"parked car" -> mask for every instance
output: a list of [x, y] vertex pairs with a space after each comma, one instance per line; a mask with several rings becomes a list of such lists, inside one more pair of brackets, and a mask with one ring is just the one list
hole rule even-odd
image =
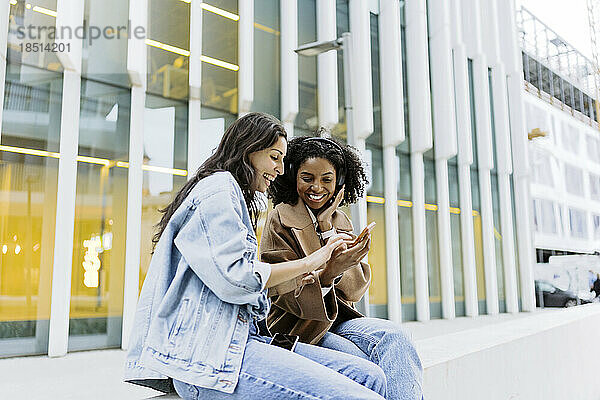
[[537, 280], [535, 281], [536, 301], [536, 306], [541, 307], [540, 300], [543, 299], [543, 307], [571, 307], [577, 305], [579, 299], [579, 304], [589, 303], [590, 301], [586, 299], [579, 298], [574, 292], [563, 290], [546, 281]]

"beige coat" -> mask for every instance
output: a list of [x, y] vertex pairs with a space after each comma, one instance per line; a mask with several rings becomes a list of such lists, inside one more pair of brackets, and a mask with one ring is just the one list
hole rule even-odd
[[[316, 283], [301, 285], [302, 276], [284, 283], [268, 290], [273, 302], [267, 321], [268, 327], [272, 334], [278, 332], [299, 335], [302, 342], [316, 344], [332, 326], [334, 322], [341, 322], [362, 316], [354, 307], [353, 302], [358, 302], [368, 288], [371, 277], [370, 266], [365, 263], [360, 263], [346, 271], [328, 294], [323, 297], [319, 280], [320, 267], [314, 274]], [[304, 204], [300, 198], [296, 205], [279, 204], [269, 215], [263, 231], [260, 247], [260, 257], [263, 262], [276, 263], [302, 258], [321, 248], [320, 239], [315, 230], [313, 223]], [[352, 232], [352, 225], [348, 217], [342, 211], [336, 210], [333, 215], [332, 223], [338, 232]]]

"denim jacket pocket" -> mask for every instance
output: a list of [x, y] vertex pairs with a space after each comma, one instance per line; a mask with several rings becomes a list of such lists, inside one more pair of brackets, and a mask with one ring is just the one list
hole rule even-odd
[[189, 306], [190, 299], [183, 299], [178, 311], [176, 319], [169, 332], [168, 339], [171, 344], [175, 346], [175, 339], [179, 333], [183, 324], [185, 320], [187, 310]]

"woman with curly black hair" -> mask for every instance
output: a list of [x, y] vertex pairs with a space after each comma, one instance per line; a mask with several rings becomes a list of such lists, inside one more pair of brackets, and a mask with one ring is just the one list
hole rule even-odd
[[[365, 317], [355, 309], [354, 303], [360, 300], [369, 287], [371, 276], [370, 266], [362, 261], [369, 251], [371, 243], [370, 234], [356, 244], [344, 244], [335, 250], [330, 260], [311, 273], [283, 283], [270, 289], [273, 304], [266, 322], [270, 332], [298, 335], [301, 341], [344, 352], [370, 360], [382, 367], [387, 379], [387, 399], [422, 399], [422, 367], [419, 357], [409, 338], [399, 325], [387, 320]], [[337, 207], [354, 203], [363, 196], [367, 180], [363, 164], [357, 150], [352, 147], [324, 137], [298, 137], [289, 141], [287, 154], [284, 160], [284, 174], [277, 177], [267, 191], [275, 206], [264, 226], [260, 249], [261, 261], [272, 263], [299, 259], [319, 249], [335, 234], [346, 233], [349, 239], [355, 239], [350, 218]]]

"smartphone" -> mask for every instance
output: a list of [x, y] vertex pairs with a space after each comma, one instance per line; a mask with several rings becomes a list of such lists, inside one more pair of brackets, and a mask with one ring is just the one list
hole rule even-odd
[[278, 333], [275, 333], [270, 343], [271, 344], [285, 349], [293, 352], [295, 348], [299, 339], [299, 335], [294, 335]]
[[376, 222], [371, 222], [368, 226], [364, 228], [357, 238], [351, 243], [349, 247], [353, 247], [357, 245], [359, 243], [371, 232], [373, 228], [376, 224]]

